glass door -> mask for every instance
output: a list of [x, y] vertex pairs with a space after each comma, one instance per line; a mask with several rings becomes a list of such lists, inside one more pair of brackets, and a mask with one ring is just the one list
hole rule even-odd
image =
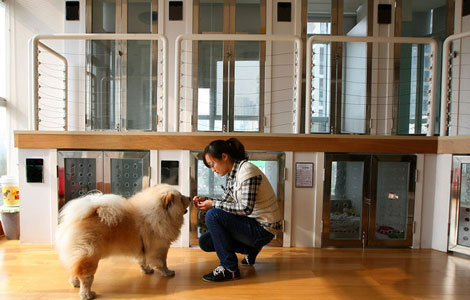
[[[370, 118], [370, 66], [371, 46], [364, 43], [333, 43], [314, 43], [312, 61], [314, 65], [312, 77], [311, 133], [348, 133], [367, 134], [370, 129], [367, 125]], [[306, 27], [307, 39], [312, 35], [319, 35], [369, 36], [372, 32], [372, 24], [369, 20], [373, 7], [372, 1], [364, 0], [307, 0], [307, 6]]]
[[453, 163], [452, 190], [451, 198], [450, 227], [449, 245], [448, 248], [451, 251], [458, 252], [466, 255], [470, 255], [470, 156], [453, 156]]
[[322, 246], [355, 247], [410, 247], [412, 243], [412, 233], [414, 210], [414, 201], [416, 157], [409, 155], [371, 155], [349, 154], [326, 154], [325, 187], [324, 192]]
[[[123, 40], [92, 40], [87, 45], [87, 130], [157, 130], [157, 90], [158, 72], [157, 68], [158, 54], [158, 41], [138, 40], [127, 41]], [[157, 33], [157, 0], [87, 0], [87, 33], [141, 33], [146, 34]]]
[[[214, 198], [223, 196], [223, 186], [225, 186], [226, 178], [218, 176], [203, 164], [202, 159], [202, 152], [195, 151], [191, 153], [191, 167], [190, 171], [191, 181], [191, 196], [198, 195]], [[277, 197], [282, 217], [284, 214], [284, 179], [285, 157], [285, 153], [272, 153], [248, 152], [249, 161], [257, 166], [265, 175], [273, 188]], [[208, 230], [205, 223], [205, 212], [199, 211], [191, 206], [190, 221], [190, 246], [198, 246], [198, 237]], [[283, 235], [274, 238], [269, 244], [271, 246], [277, 246], [282, 247], [283, 243]]]
[[[264, 63], [265, 43], [248, 41], [200, 41], [195, 44], [196, 53], [193, 57], [197, 76], [197, 89], [195, 93], [193, 126], [198, 131], [243, 131], [258, 132], [262, 130], [261, 126], [264, 113]], [[265, 33], [265, 0], [240, 1], [232, 0], [194, 0], [194, 16], [196, 33], [207, 34], [256, 34]]]
[[374, 155], [372, 158], [372, 163], [371, 178], [375, 178], [371, 183], [371, 194], [369, 230], [367, 241], [367, 246], [390, 247], [410, 247], [412, 243], [414, 216], [414, 208], [416, 156]]
[[368, 213], [367, 205], [369, 201], [367, 198], [367, 186], [365, 183], [369, 181], [369, 175], [370, 161], [366, 155], [330, 154], [326, 154], [325, 163], [325, 182], [324, 191], [323, 218], [322, 246], [343, 246], [356, 247], [363, 246], [365, 231], [367, 227]]

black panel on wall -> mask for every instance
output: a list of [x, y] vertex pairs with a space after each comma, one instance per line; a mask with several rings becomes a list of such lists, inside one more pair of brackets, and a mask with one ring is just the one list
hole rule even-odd
[[291, 22], [291, 2], [278, 2], [277, 5], [277, 21], [280, 22]]
[[179, 171], [179, 161], [168, 161], [162, 160], [161, 163], [161, 183], [166, 183], [172, 185], [178, 185], [179, 183], [178, 177]]
[[65, 2], [66, 8], [66, 20], [69, 21], [78, 21], [79, 19], [79, 1], [67, 1]]
[[39, 183], [43, 182], [43, 167], [44, 163], [43, 159], [37, 158], [27, 158], [26, 161], [26, 182], [31, 183]]
[[169, 4], [169, 20], [172, 21], [179, 21], [183, 20], [183, 1], [170, 1]]
[[470, 15], [470, 0], [463, 0], [462, 5], [462, 16], [465, 16]]
[[391, 24], [392, 5], [390, 4], [378, 4], [378, 24]]

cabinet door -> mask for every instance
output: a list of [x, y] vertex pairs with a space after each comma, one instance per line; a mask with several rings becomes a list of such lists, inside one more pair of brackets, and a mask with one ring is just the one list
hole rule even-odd
[[104, 192], [107, 193], [119, 194], [125, 197], [129, 197], [142, 190], [150, 185], [150, 155], [148, 151], [108, 151], [104, 153]]

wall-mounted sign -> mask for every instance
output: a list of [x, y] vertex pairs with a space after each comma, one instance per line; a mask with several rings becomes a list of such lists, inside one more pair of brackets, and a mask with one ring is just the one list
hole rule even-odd
[[313, 187], [313, 174], [314, 164], [310, 162], [298, 162], [296, 163], [295, 172], [295, 187]]

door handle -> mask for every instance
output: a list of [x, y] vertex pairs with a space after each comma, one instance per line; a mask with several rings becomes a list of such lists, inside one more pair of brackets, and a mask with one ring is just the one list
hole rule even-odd
[[364, 201], [366, 205], [371, 205], [371, 199], [366, 197]]

